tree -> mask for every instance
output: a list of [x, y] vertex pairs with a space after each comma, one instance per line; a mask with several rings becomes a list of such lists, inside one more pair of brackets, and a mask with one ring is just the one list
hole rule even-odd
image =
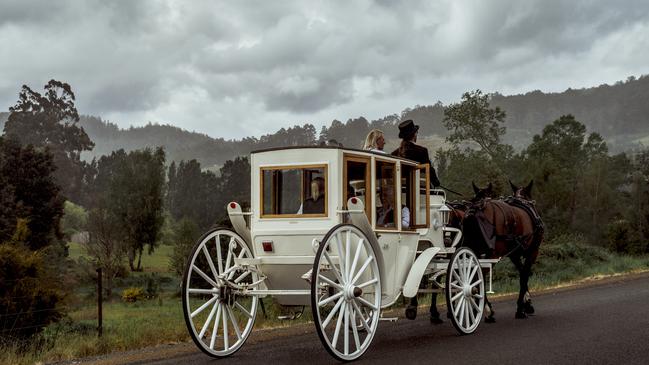
[[46, 150], [38, 149], [31, 145], [22, 146], [13, 140], [5, 140], [0, 137], [0, 180], [4, 180], [0, 192], [0, 199], [3, 203], [0, 208], [0, 242], [9, 240], [15, 231], [18, 220], [22, 219], [26, 222], [29, 233], [24, 242], [30, 250], [38, 250], [54, 243], [61, 243], [62, 233], [60, 229], [60, 222], [63, 215], [63, 207], [64, 199], [60, 193], [60, 189], [54, 180], [53, 175], [55, 168], [51, 154]]
[[102, 268], [103, 273], [104, 287], [108, 297], [112, 296], [113, 281], [123, 269], [128, 250], [128, 246], [124, 243], [128, 238], [125, 234], [125, 230], [115, 228], [122, 226], [119, 218], [103, 207], [92, 209], [88, 216], [87, 226], [89, 233], [89, 240], [83, 243], [84, 248], [90, 259], [93, 264], [93, 267]]
[[450, 105], [444, 109], [444, 116], [443, 123], [450, 132], [447, 140], [457, 147], [464, 143], [471, 142], [476, 144], [492, 158], [495, 158], [503, 153], [503, 146], [500, 142], [501, 138], [505, 133], [504, 121], [506, 116], [505, 112], [498, 107], [492, 108], [490, 106], [489, 96], [484, 94], [479, 89], [471, 92], [467, 92], [463, 94], [461, 102]]
[[96, 173], [92, 180], [93, 209], [105, 210], [111, 217], [108, 221], [114, 230], [119, 231], [127, 247], [128, 259], [131, 270], [136, 271], [141, 270], [141, 260], [144, 249], [148, 247], [149, 254], [153, 252], [159, 242], [161, 228], [164, 222], [163, 210], [164, 178], [164, 169], [165, 153], [160, 147], [155, 150], [148, 149], [132, 151], [127, 154], [124, 150], [119, 150], [101, 158], [96, 163]]
[[7, 138], [17, 140], [22, 144], [48, 148], [53, 156], [55, 164], [58, 168], [54, 175], [57, 183], [65, 189], [64, 194], [74, 201], [79, 202], [83, 196], [85, 165], [80, 159], [81, 152], [91, 150], [94, 145], [82, 127], [75, 125], [79, 120], [79, 115], [74, 103], [75, 97], [69, 84], [54, 80], [50, 80], [44, 87], [45, 93], [41, 94], [24, 85], [19, 94], [19, 99], [16, 105], [9, 108], [10, 113], [4, 128], [4, 132]]
[[191, 251], [200, 235], [199, 228], [194, 221], [187, 218], [182, 218], [176, 225], [174, 232], [173, 252], [170, 261], [170, 268], [181, 278], [183, 274]]

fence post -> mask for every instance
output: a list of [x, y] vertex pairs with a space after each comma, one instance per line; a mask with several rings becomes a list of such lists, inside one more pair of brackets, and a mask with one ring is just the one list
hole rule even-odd
[[103, 329], [102, 322], [102, 316], [103, 312], [102, 307], [103, 302], [102, 297], [102, 270], [103, 269], [99, 268], [95, 271], [97, 271], [97, 277], [98, 289], [97, 294], [98, 318], [98, 328], [97, 326], [98, 333], [98, 337], [102, 336]]

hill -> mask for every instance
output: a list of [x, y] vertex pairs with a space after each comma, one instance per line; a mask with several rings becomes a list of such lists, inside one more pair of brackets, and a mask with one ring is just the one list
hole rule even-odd
[[[638, 78], [632, 77], [614, 84], [580, 89], [569, 89], [560, 93], [544, 93], [537, 90], [523, 94], [506, 96], [496, 93], [491, 95], [493, 104], [502, 107], [507, 113], [506, 125], [507, 129], [506, 142], [520, 148], [529, 144], [534, 134], [539, 133], [545, 125], [565, 114], [572, 114], [592, 132], [598, 132], [606, 139], [612, 151], [623, 151], [648, 146], [649, 139], [649, 75]], [[120, 148], [129, 150], [150, 146], [165, 146], [169, 162], [196, 158], [205, 167], [216, 167], [238, 155], [245, 155], [255, 149], [291, 145], [310, 144], [318, 142], [318, 135], [313, 125], [296, 126], [257, 138], [249, 137], [238, 140], [227, 140], [189, 131], [170, 125], [148, 124], [144, 126], [120, 129], [117, 125], [92, 116], [82, 116], [80, 123], [96, 145], [93, 151], [84, 153], [83, 158], [88, 160]], [[385, 131], [389, 141], [387, 149], [397, 146], [397, 122], [404, 118], [412, 118], [421, 126], [420, 135], [422, 142], [432, 148], [438, 148], [447, 132], [442, 125], [444, 104], [409, 107], [398, 114], [389, 115], [373, 121], [360, 117], [343, 122], [335, 120], [320, 131], [319, 141], [334, 139], [346, 146], [360, 147], [364, 138], [370, 129], [377, 127]], [[8, 114], [0, 113], [0, 130], [3, 126]]]

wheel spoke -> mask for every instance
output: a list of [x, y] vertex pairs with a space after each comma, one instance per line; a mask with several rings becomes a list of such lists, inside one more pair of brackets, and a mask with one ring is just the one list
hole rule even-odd
[[346, 269], [347, 264], [343, 255], [342, 241], [340, 237], [340, 233], [339, 231], [336, 235], [336, 241], [338, 253], [339, 261], [339, 265], [341, 273], [341, 275], [345, 280], [340, 282], [342, 283], [347, 281], [349, 279], [346, 275], [347, 270]]
[[216, 301], [218, 298], [217, 296], [213, 296], [212, 298], [207, 301], [197, 309], [189, 315], [192, 319], [206, 308]]
[[224, 349], [226, 352], [229, 348], [229, 342], [227, 318], [228, 317], [227, 310], [224, 309], [222, 312], [223, 328], [223, 333]]
[[469, 297], [468, 299], [470, 304], [471, 304], [474, 309], [478, 312], [480, 311], [479, 307], [475, 301], [473, 297]]
[[321, 274], [318, 274], [318, 278], [323, 281], [324, 281], [328, 284], [340, 290], [343, 290], [343, 287], [337, 283], [336, 283], [325, 276]]
[[202, 245], [202, 251], [204, 254], [206, 258], [211, 271], [215, 280], [218, 276], [218, 272], [217, 272], [211, 257], [210, 256], [207, 249], [206, 245]]
[[206, 274], [195, 265], [192, 265], [192, 269], [195, 271], [204, 279], [210, 284], [215, 287], [220, 287], [220, 285], [218, 284]]
[[378, 283], [378, 279], [376, 278], [373, 279], [368, 281], [361, 284], [357, 285], [358, 288], [363, 288], [369, 285], [376, 284]]
[[[354, 299], [359, 301], [366, 306], [376, 311], [378, 310], [378, 308], [375, 304], [371, 303], [363, 298], [361, 297], [357, 297]], [[381, 295], [377, 293], [376, 295]]]
[[352, 274], [349, 269], [350, 269], [349, 260], [351, 259], [350, 255], [351, 245], [351, 231], [347, 231], [346, 233], [345, 242], [345, 262], [346, 278], [348, 279], [350, 278]]
[[234, 242], [234, 237], [233, 237], [228, 244], [227, 250], [227, 254], [226, 259], [224, 271], [227, 271], [230, 267], [230, 262], [232, 258], [232, 252], [231, 245], [232, 247], [232, 242]]
[[334, 307], [323, 322], [322, 323], [322, 328], [324, 331], [331, 320], [339, 310], [341, 306], [344, 301], [344, 298], [340, 298]]
[[217, 257], [217, 264], [219, 272], [220, 273], [224, 272], [223, 267], [221, 251], [220, 236], [221, 235], [217, 235], [215, 238], [215, 242]]
[[457, 318], [459, 314], [459, 310], [461, 306], [462, 300], [464, 298], [460, 298], [460, 300], [454, 308], [453, 311], [453, 316]]
[[[358, 331], [356, 324], [357, 313], [353, 307], [351, 307], [350, 310], [350, 316], [352, 324], [352, 331], [353, 331], [355, 347], [355, 348], [357, 352], [360, 348], [360, 341]], [[362, 316], [362, 314], [358, 312], [358, 315]]]
[[[370, 335], [372, 334], [372, 331], [370, 327], [367, 322], [361, 314], [359, 317], [362, 324], [369, 336]], [[355, 301], [351, 301], [352, 305], [358, 313], [362, 313], [362, 312], [358, 305]], [[368, 318], [369, 320], [369, 315]]]
[[451, 289], [463, 290], [463, 287], [460, 286], [452, 282], [450, 283]]
[[[346, 315], [345, 305], [342, 305], [339, 312], [338, 319], [336, 325], [336, 327], [332, 341], [332, 345], [335, 349], [336, 348], [339, 334], [340, 332], [343, 317]], [[344, 304], [344, 300], [343, 303]]]
[[450, 299], [451, 302], [454, 302], [464, 295], [465, 294], [461, 291], [459, 292]]
[[203, 289], [193, 288], [189, 288], [188, 291], [189, 294], [218, 294], [219, 292], [219, 290], [215, 288], [211, 289]]
[[476, 273], [477, 273], [477, 268], [478, 270], [479, 266], [474, 266], [471, 270], [471, 271], [467, 279], [467, 282], [471, 282], [471, 281]]
[[211, 323], [215, 313], [216, 313], [216, 310], [220, 307], [220, 303], [217, 302], [213, 307], [207, 319], [204, 323], [202, 327], [198, 337], [202, 339], [209, 326], [210, 322]]
[[472, 287], [474, 287], [482, 283], [482, 279], [478, 279], [477, 281], [469, 285]]
[[227, 310], [234, 329], [237, 336], [238, 340], [241, 340], [241, 332], [237, 321], [230, 307], [228, 306], [226, 306], [226, 310]]
[[[334, 273], [340, 284], [346, 282], [342, 279], [342, 275], [341, 274], [333, 263], [329, 255], [326, 251], [323, 251], [323, 255], [329, 264], [331, 269]], [[340, 258], [339, 261], [340, 263]]]
[[454, 277], [457, 282], [462, 283], [463, 283], [463, 281], [461, 277], [459, 275], [458, 270], [454, 269], [451, 272], [452, 276]]
[[463, 297], [458, 306], [459, 310], [459, 319], [458, 323], [462, 326], [464, 318], [465, 310], [465, 301]]
[[[237, 258], [241, 259], [244, 256], [245, 252], [244, 248], [242, 247], [240, 252], [238, 256], [237, 254]], [[228, 280], [231, 280], [234, 275], [235, 274], [237, 270], [233, 270], [228, 276]]]
[[250, 319], [254, 316], [246, 309], [240, 304], [239, 303], [235, 301], [234, 304], [234, 305]]
[[349, 305], [346, 301], [345, 306], [344, 327], [344, 354], [347, 355], [349, 354], [349, 311]]
[[372, 257], [374, 256], [369, 256], [359, 270], [352, 280], [351, 279], [350, 283], [353, 284], [359, 279], [362, 274], [366, 269], [374, 258]]
[[344, 292], [341, 291], [337, 293], [319, 302], [318, 301], [318, 306], [321, 307], [343, 296]]
[[361, 250], [364, 246], [364, 240], [361, 238], [358, 243], [358, 245], [351, 266], [349, 275], [354, 275], [354, 271], [357, 265]]
[[222, 310], [222, 306], [219, 305], [217, 312], [213, 329], [210, 342], [210, 349], [214, 350], [215, 342], [218, 334], [218, 330], [221, 318]]

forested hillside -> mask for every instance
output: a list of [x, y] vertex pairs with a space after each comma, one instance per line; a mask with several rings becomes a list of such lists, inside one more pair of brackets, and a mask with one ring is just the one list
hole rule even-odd
[[[184, 130], [174, 126], [153, 124], [121, 130], [114, 124], [92, 116], [81, 116], [80, 124], [95, 143], [95, 148], [89, 152], [84, 152], [83, 158], [89, 160], [121, 148], [127, 151], [145, 147], [164, 146], [170, 161], [197, 159], [203, 167], [219, 166], [239, 155], [246, 155], [253, 149], [290, 145], [310, 144], [333, 139], [348, 147], [360, 147], [369, 129], [379, 128], [385, 131], [388, 138], [388, 149], [396, 145], [397, 122], [403, 118], [412, 118], [421, 126], [420, 139], [430, 147], [438, 147], [447, 132], [441, 123], [444, 113], [444, 105], [438, 104], [423, 106], [418, 105], [370, 122], [362, 116], [342, 122], [334, 120], [318, 134], [313, 125], [296, 126], [257, 138], [249, 137], [238, 140], [230, 140]], [[569, 89], [560, 93], [529, 92], [525, 94], [506, 96], [497, 93], [491, 95], [491, 104], [502, 108], [506, 113], [507, 134], [503, 141], [519, 149], [530, 143], [533, 135], [539, 133], [545, 125], [563, 115], [570, 114], [585, 124], [589, 132], [599, 132], [608, 143], [610, 150], [616, 152], [638, 148], [642, 144], [649, 146], [649, 75], [638, 78], [631, 77], [624, 82], [583, 89]], [[8, 114], [0, 112], [0, 131]]]

